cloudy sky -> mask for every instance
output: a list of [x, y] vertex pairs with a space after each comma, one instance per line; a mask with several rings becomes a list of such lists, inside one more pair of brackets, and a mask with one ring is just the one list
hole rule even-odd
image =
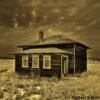
[[76, 40], [84, 43], [92, 48], [89, 53], [89, 57], [96, 57], [100, 58], [100, 0], [37, 0], [33, 0], [33, 4], [32, 2], [33, 8], [32, 13], [34, 18], [33, 23], [32, 21], [33, 25], [31, 28], [27, 28], [21, 29], [23, 28], [13, 29], [9, 28], [0, 26], [0, 55], [2, 56], [7, 55], [7, 54], [17, 50], [16, 47], [17, 45], [25, 43], [31, 42], [34, 40], [38, 39], [38, 30], [39, 30], [41, 26], [45, 33], [45, 36], [49, 36], [55, 34], [62, 34]]

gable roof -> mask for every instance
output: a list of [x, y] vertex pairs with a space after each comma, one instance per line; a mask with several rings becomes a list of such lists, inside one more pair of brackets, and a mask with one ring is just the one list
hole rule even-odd
[[42, 53], [61, 53], [72, 54], [72, 52], [69, 52], [69, 51], [56, 48], [33, 48], [35, 49], [30, 49], [17, 52], [13, 53], [14, 54], [29, 54]]
[[79, 42], [73, 40], [69, 38], [62, 35], [54, 35], [56, 36], [51, 36], [43, 39], [43, 41], [34, 41], [33, 43], [17, 46], [20, 47], [33, 46], [46, 45], [60, 44], [66, 44], [66, 43], [68, 44], [72, 43], [70, 44], [75, 43], [80, 44], [86, 47], [86, 48], [90, 48], [85, 45]]

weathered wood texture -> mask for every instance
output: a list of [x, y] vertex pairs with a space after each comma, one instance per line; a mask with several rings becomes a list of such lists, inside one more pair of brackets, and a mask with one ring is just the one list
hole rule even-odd
[[15, 67], [16, 71], [17, 72], [21, 72], [27, 74], [27, 72], [31, 74], [43, 76], [54, 76], [54, 75], [58, 77], [62, 76], [61, 75], [61, 55], [60, 54], [56, 55], [58, 54], [47, 54], [51, 56], [51, 69], [44, 69], [43, 66], [43, 55], [46, 55], [44, 54], [39, 54], [39, 68], [32, 68], [32, 55], [28, 55], [29, 59], [28, 66], [28, 68], [23, 68], [22, 65], [22, 56], [24, 55], [16, 55], [16, 59], [15, 57], [16, 61]]
[[[57, 54], [59, 55], [55, 54], [51, 54], [51, 69], [44, 69], [42, 63], [41, 66], [41, 76], [55, 76], [53, 75], [60, 77], [61, 75], [61, 55]], [[41, 61], [43, 60], [42, 58]]]
[[64, 46], [66, 47], [63, 46], [62, 48], [59, 46], [60, 49], [68, 51], [72, 53], [73, 54], [58, 54], [52, 53], [54, 54], [48, 54], [49, 55], [51, 56], [51, 69], [44, 69], [43, 66], [43, 56], [46, 55], [48, 55], [46, 54], [36, 54], [39, 55], [39, 66], [38, 70], [37, 68], [32, 68], [32, 54], [28, 54], [29, 60], [28, 64], [28, 68], [22, 68], [22, 55], [20, 54], [21, 55], [16, 55], [15, 59], [16, 59], [15, 67], [15, 71], [18, 72], [25, 72], [25, 74], [30, 73], [35, 75], [46, 76], [51, 76], [55, 75], [59, 77], [61, 77], [61, 56], [63, 55], [68, 56], [68, 73], [74, 73], [74, 60], [75, 62], [75, 71], [76, 73], [80, 73], [86, 71], [87, 69], [87, 49], [85, 47], [78, 45], [76, 45], [75, 52], [75, 58], [74, 55], [74, 45], [73, 47], [71, 46], [72, 47], [67, 46], [69, 47]]
[[[65, 50], [69, 51], [69, 52], [72, 52], [72, 55], [69, 55], [69, 64], [68, 65], [70, 65], [68, 66], [68, 71], [69, 73], [74, 73], [74, 60], [75, 60], [75, 71], [76, 73], [80, 73], [83, 72], [87, 70], [87, 49], [84, 47], [80, 45], [76, 45], [76, 47], [75, 47], [75, 55], [74, 55], [74, 46], [69, 48], [65, 48]], [[64, 48], [63, 49], [64, 49]], [[75, 56], [75, 57], [74, 57]]]
[[23, 75], [21, 74], [26, 75], [30, 75], [30, 66], [28, 64], [28, 68], [23, 68], [22, 65], [22, 55], [15, 55], [15, 71], [20, 74]]
[[22, 59], [21, 55], [15, 55], [15, 71], [17, 72], [21, 70], [22, 66]]
[[76, 73], [80, 73], [86, 71], [87, 69], [87, 49], [86, 49], [83, 47], [77, 46], [75, 49], [75, 64], [76, 68], [75, 71]]
[[69, 55], [69, 60], [68, 64], [69, 62], [68, 66], [69, 64], [68, 69], [68, 73], [71, 74], [69, 73], [74, 73], [74, 55]]
[[[83, 72], [87, 70], [87, 49], [86, 48], [80, 45], [76, 45], [76, 47], [75, 47], [75, 55], [74, 55], [74, 46], [69, 48], [69, 47], [68, 48], [67, 47], [66, 48], [63, 48], [64, 50], [66, 50], [72, 53], [72, 54], [69, 54], [68, 57], [69, 57], [68, 70], [69, 73], [74, 73], [74, 60], [75, 60], [75, 71], [76, 73], [80, 73]], [[75, 57], [74, 57], [75, 56]]]
[[71, 44], [67, 44], [69, 45], [63, 44], [65, 45], [60, 46], [62, 45], [58, 46], [60, 49], [61, 49], [69, 52], [73, 54], [65, 54], [65, 56], [68, 56], [68, 72], [69, 74], [74, 73], [74, 52], [73, 45]]

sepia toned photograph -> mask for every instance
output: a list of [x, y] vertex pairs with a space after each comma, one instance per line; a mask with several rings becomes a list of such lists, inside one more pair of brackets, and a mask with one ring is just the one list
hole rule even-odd
[[0, 100], [100, 100], [100, 0], [0, 0]]

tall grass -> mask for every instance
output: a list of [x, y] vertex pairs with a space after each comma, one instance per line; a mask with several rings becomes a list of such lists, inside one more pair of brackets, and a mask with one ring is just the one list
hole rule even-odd
[[[21, 76], [17, 74], [14, 73], [14, 71], [11, 72], [7, 71], [9, 72], [0, 73], [0, 99], [5, 100], [38, 100], [36, 99], [41, 100], [75, 100], [74, 96], [86, 97], [91, 96], [100, 96], [100, 73], [99, 66], [98, 66], [100, 63], [99, 64], [95, 64], [93, 65], [89, 63], [88, 66], [88, 71], [83, 73], [82, 73], [80, 77], [69, 76], [61, 79], [60, 80], [55, 77], [50, 78], [36, 77], [31, 77], [31, 78], [28, 76]], [[37, 98], [35, 97], [34, 96], [34, 95], [38, 97]], [[86, 98], [84, 99], [86, 100]]]

